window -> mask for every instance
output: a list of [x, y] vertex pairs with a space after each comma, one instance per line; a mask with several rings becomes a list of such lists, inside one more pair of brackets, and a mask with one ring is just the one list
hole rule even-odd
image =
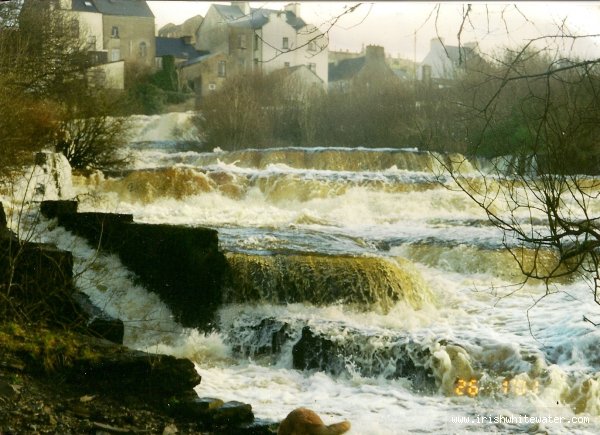
[[91, 7], [93, 6], [91, 2], [91, 1], [86, 0], [85, 2], [84, 2], [86, 6]]
[[256, 32], [254, 35], [254, 50], [258, 50], [259, 46], [260, 39], [258, 34]]
[[225, 77], [226, 75], [226, 61], [219, 61], [218, 64], [218, 77]]
[[87, 38], [87, 46], [89, 51], [96, 51], [96, 36], [94, 35], [89, 35]]
[[118, 61], [121, 59], [120, 50], [121, 49], [115, 48], [117, 49], [112, 49], [111, 54], [111, 61], [116, 62], [114, 61]]
[[290, 62], [284, 62], [284, 66], [285, 68], [289, 68], [290, 66]]
[[308, 66], [311, 71], [316, 72], [316, 64], [314, 63], [309, 63]]
[[283, 37], [282, 44], [282, 48], [285, 49], [289, 49], [289, 39], [287, 37]]
[[112, 29], [111, 33], [111, 37], [115, 38], [119, 38], [119, 31], [118, 26], [113, 26]]
[[238, 48], [242, 49], [246, 49], [246, 35], [238, 35]]
[[141, 42], [139, 45], [139, 55], [141, 58], [145, 58], [147, 55], [147, 46], [146, 42]]
[[307, 47], [308, 51], [316, 51], [317, 49], [316, 42], [314, 41], [310, 41]]

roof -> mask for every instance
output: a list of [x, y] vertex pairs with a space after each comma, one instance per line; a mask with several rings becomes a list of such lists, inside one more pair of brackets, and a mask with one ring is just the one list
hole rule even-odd
[[287, 70], [288, 74], [293, 74], [298, 71], [305, 71], [312, 75], [317, 80], [322, 83], [323, 83], [323, 79], [318, 76], [315, 71], [314, 71], [306, 65], [302, 64], [303, 65], [298, 65], [282, 69], [283, 71]]
[[355, 58], [340, 60], [337, 64], [331, 63], [329, 64], [328, 73], [328, 80], [332, 82], [340, 80], [348, 80], [355, 76], [365, 65], [365, 56]]
[[73, 10], [93, 12], [99, 12], [105, 15], [128, 16], [142, 17], [155, 18], [145, 0], [72, 0], [72, 4]]
[[220, 15], [227, 19], [228, 21], [238, 19], [243, 17], [244, 15], [241, 9], [237, 6], [227, 5], [213, 4], [212, 6], [218, 11]]
[[291, 11], [280, 11], [271, 9], [259, 8], [251, 8], [250, 12], [247, 16], [238, 6], [213, 4], [213, 5], [220, 15], [227, 20], [230, 25], [238, 27], [246, 27], [254, 29], [262, 28], [269, 20], [269, 15], [281, 13], [285, 14], [287, 23], [295, 29], [298, 30], [306, 26], [306, 24], [302, 18], [298, 17]]
[[96, 8], [91, 0], [72, 0], [72, 9], [73, 11], [84, 12], [92, 12], [99, 13], [98, 9]]
[[476, 54], [472, 48], [467, 47], [463, 47], [453, 46], [445, 46], [445, 48], [448, 58], [454, 62], [458, 63], [460, 59], [463, 63], [465, 60], [472, 58]]
[[201, 51], [199, 56], [197, 57], [184, 62], [179, 65], [181, 67], [189, 66], [198, 63], [203, 62], [209, 59], [220, 56], [228, 56], [223, 53], [213, 53], [202, 51]]
[[156, 37], [156, 57], [171, 55], [177, 58], [194, 59], [207, 53], [204, 51], [197, 51], [194, 46], [185, 42], [183, 38]]

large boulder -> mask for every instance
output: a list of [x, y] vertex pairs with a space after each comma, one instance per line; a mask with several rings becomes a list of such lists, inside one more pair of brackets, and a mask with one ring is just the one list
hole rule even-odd
[[[233, 350], [247, 356], [258, 356], [279, 354], [283, 346], [291, 339], [292, 335], [291, 327], [289, 323], [280, 321], [274, 318], [266, 318], [261, 320], [259, 324], [255, 324], [246, 326], [239, 326], [230, 332], [229, 340], [232, 344]], [[238, 337], [244, 337], [239, 341]]]
[[429, 349], [420, 345], [406, 337], [384, 337], [363, 334], [359, 331], [348, 330], [341, 334], [336, 334], [335, 338], [323, 332], [314, 332], [310, 326], [303, 327], [301, 339], [293, 346], [293, 368], [301, 370], [315, 370], [324, 371], [337, 375], [348, 371], [350, 366], [364, 377], [383, 377], [388, 379], [405, 378], [409, 379], [416, 388], [427, 390], [433, 390], [435, 386], [435, 378], [429, 363], [431, 359], [431, 353]]
[[169, 397], [186, 397], [200, 383], [201, 378], [190, 360], [174, 357], [169, 355], [151, 354], [116, 345], [105, 340], [89, 337], [84, 340], [91, 350], [88, 354], [71, 362], [70, 367], [65, 369], [63, 373], [67, 381], [77, 384], [93, 393], [109, 394], [118, 397], [130, 396], [139, 398], [144, 397], [148, 400], [166, 401]]

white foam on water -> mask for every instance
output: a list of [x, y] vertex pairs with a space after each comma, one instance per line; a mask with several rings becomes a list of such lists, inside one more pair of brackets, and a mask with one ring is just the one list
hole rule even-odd
[[[317, 307], [306, 304], [273, 305], [256, 303], [224, 306], [220, 311], [221, 333], [204, 334], [177, 325], [167, 307], [155, 296], [136, 284], [114, 255], [99, 255], [83, 241], [45, 220], [40, 225], [44, 239], [74, 252], [78, 286], [99, 306], [126, 322], [126, 344], [142, 349], [192, 358], [204, 380], [197, 388], [198, 395], [250, 402], [257, 417], [280, 420], [294, 407], [307, 406], [317, 410], [327, 423], [350, 419], [355, 434], [456, 433], [596, 433], [600, 432], [599, 331], [582, 317], [600, 321], [600, 309], [593, 303], [589, 288], [583, 280], [556, 282], [547, 287], [533, 281], [520, 288], [512, 286], [517, 280], [506, 259], [494, 251], [502, 246], [499, 232], [486, 224], [483, 212], [464, 195], [435, 186], [422, 190], [389, 190], [353, 185], [333, 194], [300, 196], [297, 188], [313, 181], [351, 184], [361, 179], [381, 181], [381, 186], [411, 182], [424, 183], [421, 175], [390, 167], [380, 173], [302, 169], [283, 162], [259, 169], [225, 162], [226, 152], [219, 151], [208, 169], [197, 166], [201, 154], [140, 150], [135, 168], [176, 164], [210, 172], [224, 172], [242, 180], [274, 182], [267, 188], [252, 183], [240, 196], [229, 195], [212, 186], [210, 190], [177, 199], [158, 195], [148, 202], [125, 200], [118, 192], [102, 191], [102, 180], [74, 179], [76, 193], [92, 193], [82, 199], [80, 210], [134, 213], [134, 220], [143, 222], [209, 226], [223, 229], [225, 249], [250, 249], [263, 252], [293, 246], [335, 256], [348, 249], [355, 255], [379, 255], [410, 258], [439, 302], [416, 309], [400, 303], [386, 315], [352, 309], [339, 304]], [[231, 346], [227, 334], [243, 322], [256, 323], [268, 317], [311, 328], [341, 342], [352, 339], [352, 334], [371, 337], [373, 347], [386, 345], [379, 337], [401, 336], [411, 338], [429, 352], [425, 362], [435, 375], [435, 391], [421, 392], [406, 379], [361, 376], [357, 364], [369, 361], [366, 355], [349, 360], [345, 374], [338, 376], [320, 372], [292, 370], [290, 342], [276, 359], [239, 356]], [[526, 415], [589, 416], [592, 423], [537, 424], [515, 423], [452, 423], [453, 417]], [[456, 377], [475, 377], [482, 387], [497, 388], [474, 398], [453, 394]], [[145, 140], [153, 140], [181, 115], [164, 124], [157, 118], [154, 126], [137, 136]], [[502, 381], [509, 377], [512, 394], [503, 394]], [[274, 195], [282, 180], [292, 183], [278, 195]], [[378, 249], [387, 242], [389, 250]]]

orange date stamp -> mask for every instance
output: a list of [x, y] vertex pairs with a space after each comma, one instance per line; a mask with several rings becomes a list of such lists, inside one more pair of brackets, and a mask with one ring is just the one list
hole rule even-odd
[[516, 378], [510, 378], [506, 377], [498, 385], [488, 383], [484, 386], [480, 384], [480, 381], [476, 378], [465, 379], [457, 378], [454, 385], [454, 394], [458, 396], [478, 397], [482, 392], [498, 391], [505, 395], [512, 395], [521, 396], [529, 393], [538, 394], [539, 392], [539, 381], [537, 380], [530, 381]]

